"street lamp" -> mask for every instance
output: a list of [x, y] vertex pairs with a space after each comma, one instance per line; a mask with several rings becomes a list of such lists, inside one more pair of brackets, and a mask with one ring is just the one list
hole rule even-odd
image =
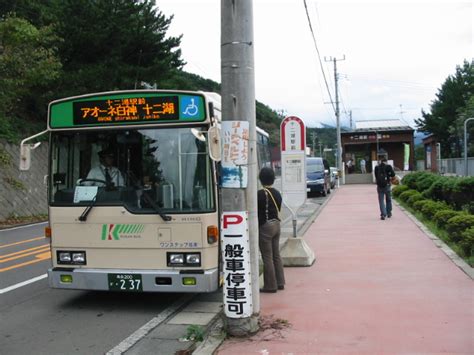
[[469, 118], [465, 120], [464, 125], [464, 160], [465, 172], [465, 176], [468, 176], [468, 162], [467, 157], [468, 153], [467, 148], [467, 123], [472, 120], [474, 120], [474, 118]]

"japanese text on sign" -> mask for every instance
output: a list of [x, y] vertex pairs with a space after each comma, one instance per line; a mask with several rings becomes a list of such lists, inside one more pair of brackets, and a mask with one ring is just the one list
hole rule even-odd
[[177, 96], [161, 96], [159, 97], [146, 97], [109, 99], [105, 100], [74, 102], [73, 106], [74, 114], [74, 124], [86, 124], [109, 123], [133, 121], [173, 120], [179, 119], [179, 105]]
[[248, 212], [223, 212], [221, 219], [222, 253], [224, 265], [224, 306], [226, 316], [230, 318], [240, 318], [249, 317], [252, 313], [252, 296], [251, 292], [250, 257], [248, 227]]
[[249, 137], [249, 122], [245, 121], [224, 121], [222, 124], [222, 161], [221, 178], [222, 187], [231, 188], [247, 188], [248, 172]]

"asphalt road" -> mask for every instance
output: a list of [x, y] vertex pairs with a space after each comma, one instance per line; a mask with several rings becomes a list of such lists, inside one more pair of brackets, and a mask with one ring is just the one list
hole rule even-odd
[[49, 289], [45, 275], [50, 264], [49, 243], [43, 234], [44, 224], [0, 231], [0, 354], [104, 354], [154, 317], [158, 315], [183, 295], [179, 294], [133, 294]]

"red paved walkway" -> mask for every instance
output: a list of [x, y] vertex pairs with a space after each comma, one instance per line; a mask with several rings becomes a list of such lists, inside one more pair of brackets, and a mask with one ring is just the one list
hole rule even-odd
[[287, 283], [286, 289], [275, 294], [261, 294], [261, 313], [264, 318], [287, 320], [292, 326], [283, 330], [268, 330], [249, 339], [241, 340], [226, 340], [218, 350], [218, 354], [315, 354], [346, 353], [369, 354], [474, 354], [474, 282], [461, 270], [395, 205], [392, 218], [384, 221], [379, 220], [379, 215], [375, 185], [346, 185], [337, 191], [305, 235], [305, 240], [315, 253], [317, 262], [311, 267], [285, 268]]

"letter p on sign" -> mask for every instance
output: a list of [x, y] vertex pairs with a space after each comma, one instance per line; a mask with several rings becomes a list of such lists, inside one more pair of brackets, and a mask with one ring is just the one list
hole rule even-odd
[[242, 223], [243, 222], [243, 218], [242, 215], [236, 214], [223, 214], [222, 218], [223, 220], [223, 229], [227, 229], [229, 225], [237, 225]]

